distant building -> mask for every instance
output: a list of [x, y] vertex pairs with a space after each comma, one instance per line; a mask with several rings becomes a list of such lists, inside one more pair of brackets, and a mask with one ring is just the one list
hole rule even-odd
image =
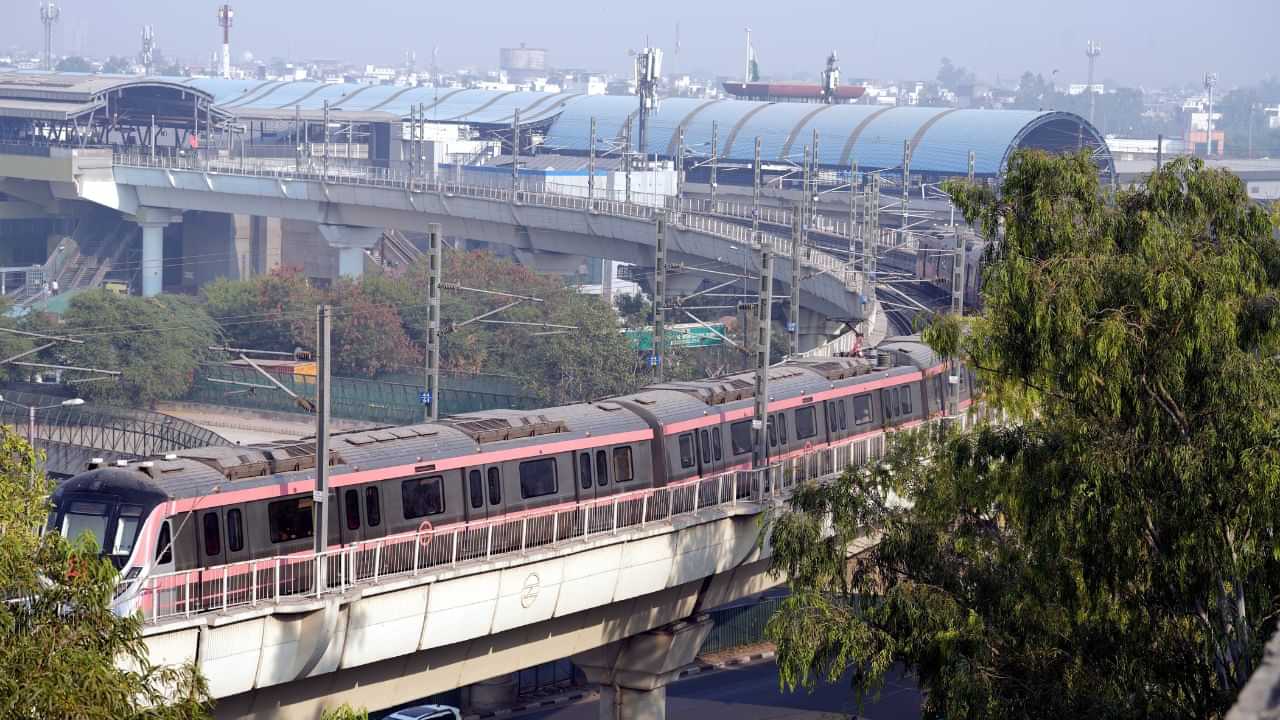
[[549, 51], [539, 48], [528, 48], [522, 42], [519, 48], [500, 48], [499, 66], [513, 81], [520, 82], [527, 81], [535, 77], [546, 77], [548, 73], [547, 57]]
[[[1085, 94], [1089, 91], [1090, 85], [1083, 83], [1077, 84], [1069, 84], [1067, 94], [1073, 96]], [[1092, 86], [1092, 92], [1096, 94], [1105, 94], [1105, 85], [1100, 83], [1096, 83]]]
[[1280, 106], [1269, 108], [1264, 108], [1263, 112], [1270, 129], [1280, 129]]
[[[1159, 139], [1126, 138], [1107, 136], [1106, 141], [1107, 145], [1116, 160], [1149, 160], [1158, 157]], [[1188, 147], [1185, 140], [1170, 138], [1164, 138], [1163, 143], [1163, 158], [1170, 158], [1175, 156], [1188, 154]]]

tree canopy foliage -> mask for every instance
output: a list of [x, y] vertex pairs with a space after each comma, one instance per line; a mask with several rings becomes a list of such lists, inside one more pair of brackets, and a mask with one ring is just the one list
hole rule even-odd
[[205, 717], [209, 706], [205, 686], [193, 667], [161, 668], [151, 665], [142, 639], [140, 617], [118, 617], [109, 608], [118, 577], [114, 565], [99, 556], [96, 545], [89, 536], [67, 540], [57, 533], [37, 533], [46, 520], [48, 487], [35, 452], [7, 428], [0, 426], [0, 596], [6, 600], [0, 604], [0, 718], [7, 720], [44, 720], [49, 718], [179, 720]]
[[[788, 573], [794, 593], [770, 624], [785, 684], [803, 685], [853, 669], [856, 688], [871, 692], [895, 663], [902, 663], [921, 683], [926, 718], [1008, 717], [1209, 718], [1222, 716], [1256, 665], [1280, 611], [1280, 290], [1280, 248], [1266, 213], [1248, 200], [1237, 177], [1184, 160], [1171, 163], [1142, 189], [1106, 196], [1088, 156], [1059, 157], [1023, 152], [1013, 158], [1001, 192], [955, 184], [949, 188], [967, 218], [998, 240], [984, 273], [985, 314], [964, 323], [952, 318], [931, 327], [926, 336], [942, 354], [958, 356], [980, 373], [985, 402], [1009, 413], [1010, 422], [932, 437], [926, 432], [898, 434], [884, 463], [848, 472], [838, 483], [802, 489], [774, 527], [775, 570]], [[847, 566], [848, 553], [866, 538], [867, 527], [881, 530], [880, 543]], [[889, 503], [890, 490], [913, 504]]]
[[[44, 329], [59, 334], [84, 336], [84, 344], [58, 344], [44, 353], [58, 364], [120, 371], [118, 380], [79, 383], [78, 390], [85, 399], [148, 406], [159, 400], [181, 397], [190, 388], [196, 368], [209, 354], [208, 347], [218, 341], [219, 327], [194, 299], [175, 295], [162, 295], [151, 298], [123, 296], [102, 289], [76, 295], [57, 326], [46, 325]], [[72, 373], [82, 378], [102, 376]]]
[[[466, 322], [513, 302], [513, 298], [459, 289], [444, 289], [441, 302], [442, 368], [465, 373], [503, 374], [518, 378], [531, 394], [548, 403], [569, 402], [629, 391], [641, 380], [639, 360], [620, 333], [614, 310], [594, 296], [581, 295], [554, 276], [541, 274], [486, 253], [445, 251], [444, 278], [448, 284], [533, 298], [485, 318], [493, 322]], [[333, 345], [335, 374], [362, 377], [421, 372], [427, 313], [425, 294], [427, 266], [419, 262], [398, 275], [371, 273], [356, 281], [342, 280], [330, 288], [312, 288], [299, 273], [287, 270], [248, 281], [220, 280], [202, 291], [209, 311], [216, 318], [228, 318], [221, 324], [229, 342], [240, 347], [286, 351], [314, 346], [314, 306], [324, 301], [335, 306]], [[233, 319], [266, 313], [280, 317], [280, 323], [238, 322]]]

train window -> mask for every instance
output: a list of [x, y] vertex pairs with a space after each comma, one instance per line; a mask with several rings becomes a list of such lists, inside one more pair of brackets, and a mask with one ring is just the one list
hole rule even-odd
[[770, 447], [776, 447], [777, 443], [777, 438], [775, 418], [777, 416], [771, 416], [766, 419], [766, 422], [768, 443]]
[[718, 426], [711, 431], [714, 460], [717, 462], [721, 461], [722, 457], [721, 432]]
[[136, 505], [123, 505], [120, 510], [113, 541], [112, 555], [128, 556], [132, 550], [140, 523], [141, 507]]
[[752, 451], [753, 444], [751, 423], [750, 419], [734, 423], [730, 427], [730, 436], [731, 448], [734, 455], [740, 455], [748, 453]]
[[482, 507], [483, 503], [483, 489], [481, 471], [474, 469], [469, 472], [468, 481], [468, 488], [470, 499], [470, 505], [472, 509], [477, 509]]
[[834, 433], [838, 431], [838, 419], [835, 410], [836, 403], [834, 401], [830, 401], [825, 404], [825, 408], [827, 415], [828, 432]]
[[360, 529], [360, 523], [359, 494], [357, 489], [349, 489], [344, 492], [344, 510], [347, 530], [354, 531]]
[[886, 419], [891, 418], [895, 415], [897, 410], [896, 399], [893, 394], [893, 389], [886, 388], [882, 390], [882, 407]]
[[580, 485], [582, 489], [586, 490], [591, 488], [592, 484], [592, 463], [590, 453], [581, 453], [579, 456], [579, 465]]
[[632, 452], [629, 446], [614, 447], [613, 453], [615, 473], [615, 482], [620, 483], [630, 481], [634, 479], [634, 472], [632, 458]]
[[846, 411], [847, 407], [847, 402], [845, 399], [841, 399], [838, 404], [839, 428], [842, 432], [847, 429], [847, 415]]
[[168, 564], [173, 561], [172, 552], [171, 527], [169, 521], [164, 521], [161, 527], [156, 547], [155, 559], [157, 564]]
[[556, 463], [554, 458], [544, 458], [546, 459], [533, 460], [520, 463], [519, 468], [522, 498], [526, 499], [555, 494], [558, 490], [556, 470]]
[[436, 476], [411, 478], [401, 482], [402, 507], [406, 520], [444, 512], [443, 476]]
[[678, 442], [679, 448], [680, 463], [682, 468], [692, 468], [695, 464], [695, 456], [693, 446], [693, 437], [692, 433], [686, 433], [679, 436]]
[[596, 454], [596, 478], [598, 486], [605, 487], [608, 483], [608, 457], [607, 452], [603, 450], [599, 450]]
[[704, 429], [700, 431], [701, 454], [704, 465], [712, 463], [709, 435], [708, 430]]
[[868, 423], [872, 420], [873, 413], [872, 408], [872, 397], [869, 393], [854, 397], [853, 402], [853, 412], [855, 425], [860, 425]]
[[238, 552], [244, 549], [244, 540], [242, 514], [240, 509], [231, 509], [227, 511], [227, 547], [230, 552]]
[[218, 556], [221, 552], [220, 522], [217, 512], [205, 512], [202, 518], [204, 541], [204, 548], [206, 556]]
[[271, 542], [278, 543], [312, 537], [313, 533], [313, 523], [312, 500], [310, 496], [302, 496], [270, 503], [268, 509], [269, 530]]
[[380, 492], [377, 486], [370, 486], [365, 488], [366, 515], [366, 519], [368, 527], [375, 527], [379, 526], [381, 521], [380, 512]]
[[784, 445], [788, 442], [787, 437], [787, 418], [785, 413], [780, 413], [777, 415], [778, 421], [779, 444]]
[[487, 471], [488, 499], [491, 505], [498, 505], [501, 501], [501, 480], [500, 469], [496, 467], [490, 467]]
[[813, 437], [817, 434], [816, 413], [815, 406], [811, 405], [795, 410], [796, 424], [796, 436], [799, 441]]
[[107, 507], [106, 503], [76, 501], [71, 503], [63, 517], [62, 530], [63, 536], [69, 540], [75, 540], [85, 533], [90, 534], [100, 548], [105, 547], [105, 537], [108, 526]]
[[901, 389], [900, 396], [900, 400], [901, 414], [908, 415], [912, 413], [912, 401], [911, 397], [912, 389], [911, 385]]

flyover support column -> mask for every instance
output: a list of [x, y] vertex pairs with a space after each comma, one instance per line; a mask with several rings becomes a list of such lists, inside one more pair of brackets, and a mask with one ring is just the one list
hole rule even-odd
[[319, 231], [329, 245], [337, 251], [337, 277], [358, 278], [364, 274], [365, 251], [374, 247], [383, 231], [379, 228], [375, 228], [326, 224], [319, 224]]
[[181, 221], [181, 215], [169, 210], [142, 207], [137, 212], [133, 220], [142, 228], [141, 291], [142, 297], [152, 297], [161, 293], [163, 288], [164, 247], [164, 230], [171, 223]]
[[666, 720], [666, 685], [675, 679], [681, 669], [693, 661], [712, 627], [710, 616], [701, 615], [694, 618], [650, 631], [574, 656], [573, 661], [584, 673], [588, 681], [599, 684], [601, 689], [598, 717], [602, 720]]

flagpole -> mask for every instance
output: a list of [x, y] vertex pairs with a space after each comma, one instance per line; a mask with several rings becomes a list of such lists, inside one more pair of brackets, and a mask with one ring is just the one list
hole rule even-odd
[[753, 57], [753, 49], [751, 41], [751, 30], [749, 27], [745, 29], [746, 33], [747, 50], [745, 71], [743, 83], [744, 87], [744, 92], [748, 82], [751, 80], [751, 68]]

